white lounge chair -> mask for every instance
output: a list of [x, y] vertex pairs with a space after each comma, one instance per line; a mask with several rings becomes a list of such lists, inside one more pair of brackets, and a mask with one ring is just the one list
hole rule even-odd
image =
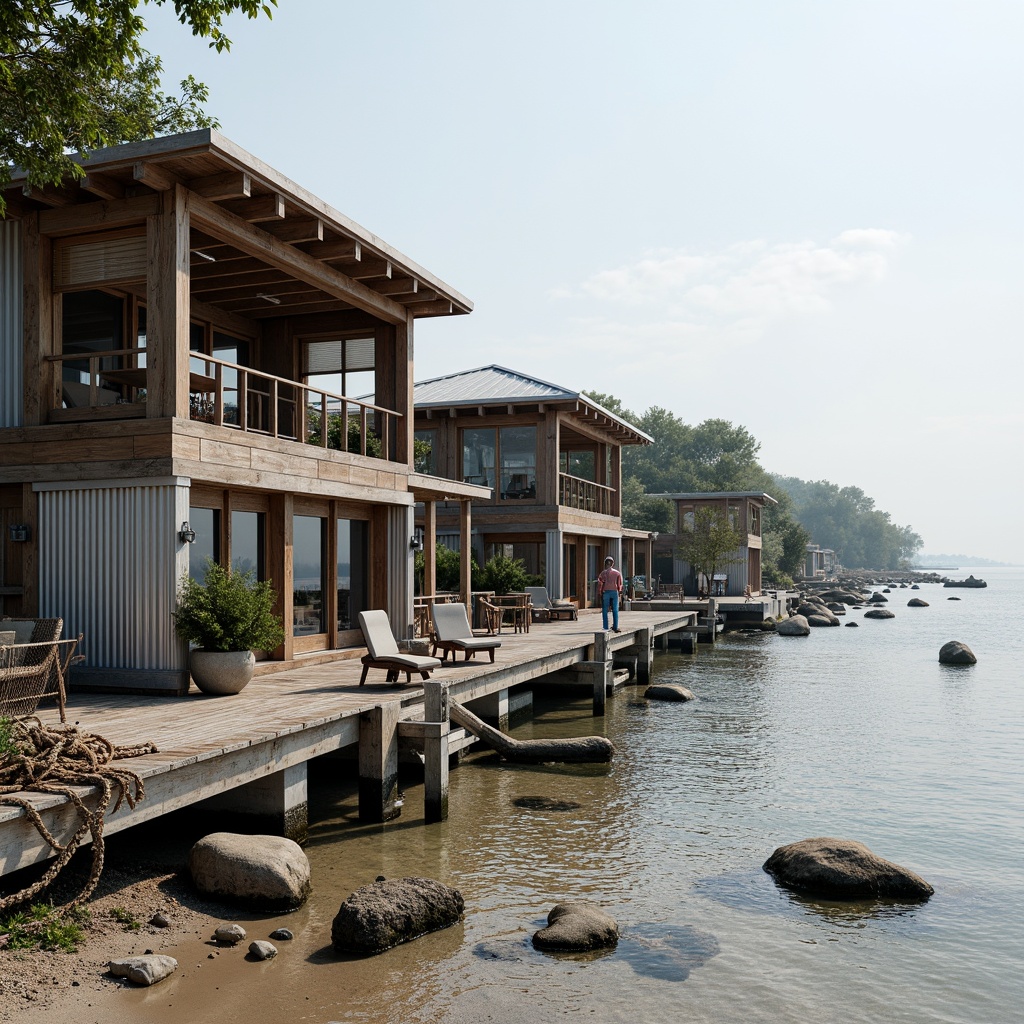
[[501, 646], [501, 641], [491, 636], [479, 636], [475, 635], [470, 624], [466, 606], [460, 603], [432, 604], [431, 611], [434, 630], [434, 637], [432, 654], [436, 655], [438, 650], [442, 651], [442, 662], [446, 662], [448, 651], [452, 652], [453, 660], [457, 660], [457, 651], [464, 651], [466, 662], [478, 651], [488, 651], [491, 663], [495, 662], [495, 649]]
[[368, 610], [359, 613], [359, 621], [369, 653], [361, 658], [363, 668], [359, 685], [364, 686], [369, 668], [384, 668], [387, 672], [387, 683], [397, 683], [400, 671], [406, 673], [406, 683], [411, 682], [411, 672], [417, 672], [424, 680], [429, 679], [430, 672], [442, 665], [438, 658], [400, 653], [386, 613], [382, 610]]
[[545, 587], [525, 587], [525, 592], [530, 594], [534, 620], [543, 622], [558, 619], [577, 620], [579, 614], [575, 603], [556, 604], [552, 603]]

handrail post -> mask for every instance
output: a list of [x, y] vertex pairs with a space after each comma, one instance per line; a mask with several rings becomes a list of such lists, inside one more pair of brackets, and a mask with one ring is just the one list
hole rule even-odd
[[278, 384], [277, 380], [272, 378], [270, 381], [270, 386], [268, 398], [269, 405], [268, 414], [268, 431], [271, 437], [278, 438]]
[[248, 431], [249, 427], [248, 422], [248, 383], [247, 372], [245, 368], [239, 366], [238, 375], [237, 396], [239, 427], [243, 432]]
[[[213, 363], [215, 384], [214, 405], [214, 424], [218, 426], [223, 426], [224, 422], [223, 366], [220, 362]], [[208, 373], [210, 362], [204, 360], [204, 366]]]
[[361, 438], [360, 439], [360, 453], [365, 457], [367, 453], [367, 407], [360, 403]]

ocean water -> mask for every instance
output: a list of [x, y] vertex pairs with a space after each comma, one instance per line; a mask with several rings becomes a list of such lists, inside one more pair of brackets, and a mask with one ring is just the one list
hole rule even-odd
[[[421, 785], [408, 780], [402, 818], [383, 826], [359, 826], [352, 785], [315, 773], [311, 858], [316, 892], [306, 909], [264, 925], [285, 924], [298, 934], [277, 959], [246, 973], [196, 978], [187, 1001], [192, 1019], [396, 1022], [548, 1022], [578, 1014], [592, 1022], [880, 1022], [1007, 1024], [1024, 1019], [1024, 686], [1024, 634], [1017, 623], [1024, 596], [1024, 570], [963, 568], [989, 580], [987, 590], [895, 589], [888, 595], [895, 620], [863, 620], [863, 610], [846, 613], [860, 628], [815, 629], [807, 639], [733, 633], [693, 655], [657, 654], [656, 679], [681, 681], [699, 696], [687, 705], [646, 702], [639, 687], [618, 692], [604, 719], [593, 719], [587, 700], [543, 704], [517, 736], [606, 733], [619, 748], [612, 766], [509, 767], [487, 754], [470, 756], [451, 776], [450, 819], [424, 827]], [[369, 959], [339, 959], [330, 952], [330, 922], [342, 898], [378, 876], [427, 875], [459, 887], [467, 901], [464, 923]], [[854, 839], [921, 874], [937, 891], [925, 904], [827, 902], [786, 894], [760, 867], [776, 846], [821, 834]], [[595, 901], [618, 920], [622, 936], [616, 949], [588, 956], [537, 953], [529, 940], [556, 902]], [[939, 666], [938, 649], [950, 638], [967, 642], [980, 660], [968, 669]], [[561, 812], [517, 806], [517, 799], [550, 796], [578, 806]], [[183, 1003], [161, 1014], [155, 1001], [136, 1007], [140, 1019], [182, 1019]], [[929, 608], [906, 608], [912, 595], [930, 602]]]

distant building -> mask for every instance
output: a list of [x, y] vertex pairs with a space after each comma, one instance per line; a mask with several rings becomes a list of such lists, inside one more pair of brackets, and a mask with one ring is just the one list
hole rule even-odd
[[836, 552], [832, 549], [822, 549], [819, 544], [808, 543], [804, 569], [804, 576], [809, 579], [820, 578], [825, 578], [832, 575], [838, 567]]
[[[650, 571], [651, 534], [623, 529], [621, 521], [621, 447], [653, 443], [651, 437], [581, 393], [495, 364], [419, 382], [413, 390], [417, 468], [425, 473], [491, 489], [489, 497], [473, 500], [472, 548], [480, 565], [499, 552], [523, 560], [529, 573], [543, 576], [550, 596], [574, 598], [582, 608], [594, 603], [593, 585], [607, 555], [614, 557], [626, 578]], [[439, 543], [459, 549], [459, 507], [440, 503], [428, 516], [426, 507], [418, 511], [417, 522], [427, 532], [435, 511], [434, 530]]]
[[[663, 584], [670, 583], [683, 588], [684, 593], [695, 595], [702, 592], [714, 596], [744, 596], [748, 587], [752, 597], [761, 593], [762, 510], [767, 503], [777, 504], [776, 500], [766, 493], [730, 491], [726, 492], [661, 493], [649, 496], [674, 501], [676, 513], [675, 532], [659, 535], [654, 548], [654, 571]], [[708, 507], [721, 510], [727, 517], [730, 524], [739, 528], [744, 541], [732, 554], [715, 580], [698, 580], [691, 565], [679, 556], [677, 549], [681, 534], [688, 524], [692, 524], [695, 510]]]

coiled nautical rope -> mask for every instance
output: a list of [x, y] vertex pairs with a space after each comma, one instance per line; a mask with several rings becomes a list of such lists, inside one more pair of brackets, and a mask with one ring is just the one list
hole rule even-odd
[[[68, 862], [87, 834], [91, 837], [93, 850], [90, 875], [82, 892], [65, 905], [69, 910], [87, 900], [98, 884], [104, 861], [104, 820], [107, 812], [114, 813], [126, 802], [131, 809], [145, 796], [143, 780], [139, 775], [114, 761], [157, 752], [155, 744], [148, 742], [131, 746], [116, 746], [101, 736], [81, 731], [74, 726], [46, 726], [34, 715], [10, 722], [10, 751], [0, 757], [0, 804], [20, 807], [39, 834], [58, 855], [39, 879], [20, 891], [0, 898], [0, 911], [25, 903], [49, 886]], [[24, 792], [64, 796], [76, 807], [79, 822], [70, 838], [63, 844], [49, 831], [32, 801], [24, 796]], [[86, 800], [95, 798], [73, 787], [95, 787], [99, 790], [95, 808], [90, 808]]]

